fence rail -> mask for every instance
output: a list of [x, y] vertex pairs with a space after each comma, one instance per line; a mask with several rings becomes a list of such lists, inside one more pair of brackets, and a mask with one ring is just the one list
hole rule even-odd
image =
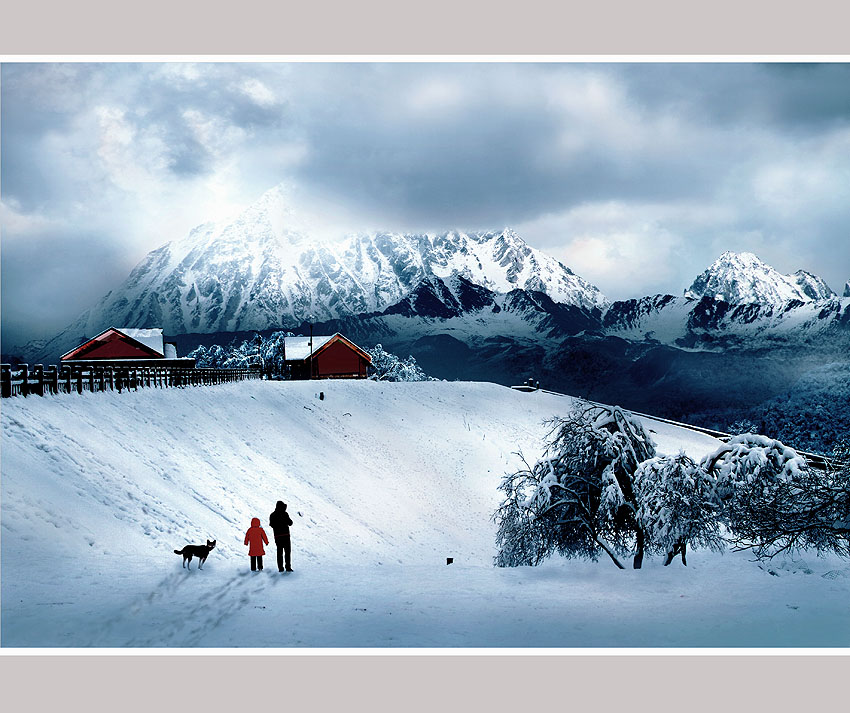
[[19, 396], [90, 392], [136, 390], [140, 388], [163, 388], [218, 384], [244, 380], [261, 378], [261, 370], [254, 368], [222, 369], [163, 366], [126, 367], [53, 365], [45, 367], [39, 363], [31, 367], [26, 364], [15, 365], [1, 364], [0, 369], [0, 394], [3, 398]]

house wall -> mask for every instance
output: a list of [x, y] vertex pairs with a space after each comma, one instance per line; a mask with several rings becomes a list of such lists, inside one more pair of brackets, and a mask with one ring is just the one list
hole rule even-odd
[[365, 378], [367, 363], [358, 353], [341, 341], [335, 341], [313, 359], [313, 378], [334, 377], [346, 377]]

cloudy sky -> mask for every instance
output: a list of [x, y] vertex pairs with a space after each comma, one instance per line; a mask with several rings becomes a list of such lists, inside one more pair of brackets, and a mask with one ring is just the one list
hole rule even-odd
[[801, 267], [822, 276], [839, 293], [850, 276], [850, 65], [776, 64], [279, 63], [5, 64], [0, 69], [2, 152], [2, 334], [4, 346], [55, 333], [122, 280], [146, 253], [203, 222], [233, 214], [276, 184], [286, 181], [304, 206], [325, 220], [327, 232], [376, 229], [430, 231], [513, 227], [533, 246], [548, 252], [615, 299], [682, 290], [724, 250], [751, 251], [786, 274]]

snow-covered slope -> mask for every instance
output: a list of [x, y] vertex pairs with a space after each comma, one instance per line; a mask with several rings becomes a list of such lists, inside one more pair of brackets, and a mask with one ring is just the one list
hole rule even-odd
[[836, 295], [822, 279], [803, 270], [799, 270], [793, 275], [783, 275], [751, 253], [745, 252], [738, 253], [726, 251], [707, 270], [700, 274], [685, 292], [685, 296], [696, 300], [706, 296], [731, 303], [756, 303], [767, 306], [780, 306], [792, 300], [813, 301], [828, 299]]
[[398, 302], [425, 279], [461, 277], [488, 290], [502, 294], [518, 288], [543, 291], [556, 301], [590, 309], [604, 307], [608, 302], [598, 289], [572, 272], [560, 262], [529, 246], [511, 229], [490, 232], [429, 234], [376, 233], [351, 235], [334, 242], [320, 241], [291, 205], [285, 188], [276, 186], [231, 222], [201, 225], [185, 237], [151, 252], [120, 285], [54, 339], [42, 352], [74, 343], [83, 334], [91, 335], [107, 327], [162, 327], [167, 334], [208, 333], [267, 329], [382, 310]]
[[[7, 646], [506, 646], [764, 645], [773, 642], [850, 643], [850, 622], [846, 607], [850, 578], [831, 559], [812, 566], [834, 579], [797, 575], [773, 565], [782, 576], [773, 577], [743, 557], [691, 553], [688, 568], [664, 568], [652, 558], [640, 572], [619, 571], [610, 564], [554, 561], [539, 569], [502, 570], [492, 567], [495, 526], [491, 519], [502, 474], [519, 466], [518, 448], [531, 460], [539, 455], [546, 417], [566, 412], [572, 400], [544, 393], [525, 394], [487, 383], [439, 382], [380, 384], [373, 382], [251, 382], [209, 387], [3, 400], [2, 421], [2, 645]], [[243, 538], [253, 516], [265, 523], [277, 499], [287, 501], [293, 518], [293, 575], [278, 575], [270, 546], [264, 572], [250, 573]], [[662, 453], [684, 450], [697, 459], [717, 446], [715, 439], [667, 424], [646, 422]], [[173, 550], [210, 538], [218, 541], [202, 572], [184, 570]]]

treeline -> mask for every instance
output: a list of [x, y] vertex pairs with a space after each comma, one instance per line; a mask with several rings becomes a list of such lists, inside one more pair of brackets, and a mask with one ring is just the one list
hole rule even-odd
[[745, 408], [714, 409], [693, 413], [687, 420], [697, 425], [733, 433], [752, 431], [769, 435], [798, 449], [829, 456], [834, 454], [835, 448], [850, 444], [850, 363], [832, 363], [811, 370], [802, 377], [787, 391], [756, 406]]

